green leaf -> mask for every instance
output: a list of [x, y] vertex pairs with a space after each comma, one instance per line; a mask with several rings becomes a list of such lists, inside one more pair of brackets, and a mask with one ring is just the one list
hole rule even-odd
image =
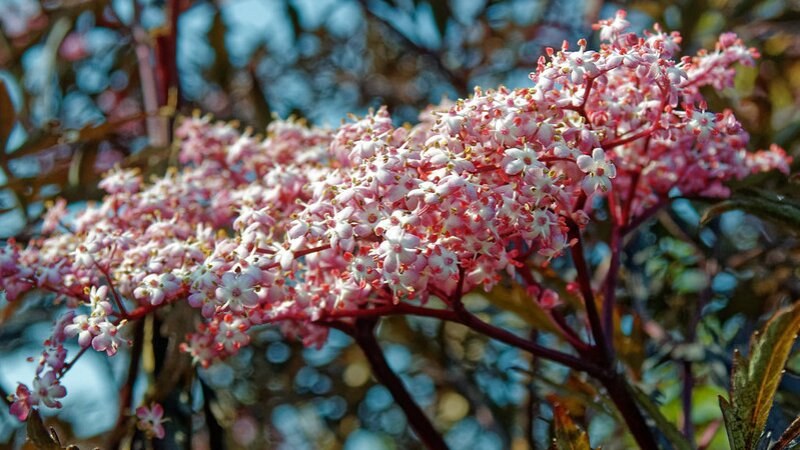
[[730, 401], [720, 397], [720, 403], [731, 446], [736, 450], [751, 450], [756, 448], [763, 433], [773, 400], [797, 334], [800, 330], [800, 301], [790, 307], [780, 310], [768, 321], [760, 332], [756, 332], [751, 339], [749, 355], [745, 358], [736, 352], [733, 359], [733, 369], [730, 393]]
[[760, 190], [749, 189], [735, 194], [730, 198], [707, 208], [701, 219], [701, 226], [706, 224], [715, 217], [725, 212], [733, 210], [740, 210], [761, 218], [775, 222], [796, 230], [800, 230], [800, 201], [783, 195]]
[[551, 447], [556, 450], [591, 450], [587, 433], [579, 428], [577, 426], [570, 417], [566, 408], [557, 403], [553, 405], [554, 407], [554, 420], [555, 438]]
[[657, 427], [670, 442], [675, 450], [692, 450], [692, 446], [681, 433], [675, 425], [664, 416], [656, 403], [644, 392], [636, 386], [631, 385], [631, 389], [637, 402], [647, 413], [650, 418], [656, 423]]

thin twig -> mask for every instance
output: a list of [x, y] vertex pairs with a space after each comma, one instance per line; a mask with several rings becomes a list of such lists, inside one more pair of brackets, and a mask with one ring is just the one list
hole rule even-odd
[[643, 212], [634, 218], [626, 225], [620, 228], [620, 233], [623, 237], [627, 235], [638, 228], [643, 223], [648, 220], [673, 199], [664, 197], [660, 199], [657, 203], [644, 210]]
[[[422, 317], [430, 317], [462, 324], [472, 328], [482, 334], [528, 352], [544, 359], [559, 363], [573, 369], [586, 372], [590, 374], [597, 374], [603, 371], [602, 368], [589, 361], [533, 343], [528, 340], [503, 329], [484, 322], [465, 310], [458, 312], [450, 310], [420, 307], [402, 302], [396, 305], [388, 305], [369, 309], [343, 310], [328, 313], [319, 320], [320, 324], [330, 324], [339, 322], [331, 319], [354, 318], [374, 318], [393, 315], [414, 315]], [[285, 318], [283, 317], [275, 317], [269, 322], [276, 322]], [[296, 313], [293, 313], [296, 320]]]
[[571, 252], [574, 264], [577, 271], [577, 280], [584, 302], [590, 326], [590, 330], [596, 344], [604, 355], [603, 359], [607, 361], [611, 361], [610, 357], [611, 353], [609, 344], [606, 340], [594, 296], [591, 284], [591, 277], [588, 264], [585, 259], [581, 233], [577, 225], [574, 221], [568, 220], [568, 236], [571, 241], [574, 239], [575, 243], [571, 248]]
[[609, 346], [609, 351], [612, 356], [614, 351], [613, 345], [614, 327], [614, 314], [616, 306], [616, 289], [621, 262], [622, 244], [622, 240], [620, 234], [620, 224], [615, 223], [611, 228], [610, 247], [611, 254], [610, 258], [609, 267], [604, 286], [603, 307], [603, 326], [606, 342], [611, 343]]
[[128, 431], [129, 416], [133, 398], [133, 388], [139, 373], [139, 365], [143, 348], [144, 322], [140, 321], [135, 324], [126, 378], [120, 389], [119, 398], [118, 416], [116, 425], [111, 432], [107, 442], [107, 448], [119, 448], [121, 442]]
[[695, 432], [692, 417], [692, 395], [694, 387], [694, 380], [692, 372], [692, 363], [688, 360], [683, 360], [680, 365], [683, 382], [681, 396], [683, 419], [683, 433], [687, 440], [693, 445], [695, 438]]
[[88, 349], [89, 346], [81, 348], [81, 349], [72, 360], [66, 363], [61, 370], [58, 375], [58, 379], [61, 379], [74, 365]]
[[[535, 450], [537, 446], [534, 434], [534, 421], [538, 415], [539, 403], [537, 396], [535, 380], [538, 366], [536, 357], [531, 354], [530, 369], [530, 380], [528, 380], [528, 396], [526, 408], [527, 412], [525, 425], [523, 428], [525, 431], [525, 436], [530, 450]], [[530, 334], [530, 340], [535, 343], [538, 336], [538, 331], [534, 329]]]
[[217, 450], [224, 450], [226, 447], [225, 432], [225, 428], [221, 426], [219, 422], [214, 414], [212, 404], [216, 397], [214, 390], [199, 376], [197, 378], [201, 386], [203, 397], [203, 412], [206, 425], [209, 431], [209, 448]]
[[438, 53], [413, 41], [401, 31], [394, 27], [392, 23], [374, 13], [369, 6], [367, 0], [359, 0], [363, 10], [368, 17], [379, 23], [405, 47], [423, 56], [432, 61], [440, 73], [445, 76], [456, 89], [458, 93], [463, 95], [468, 94], [468, 80], [463, 76], [453, 71], [445, 65], [442, 56]]
[[[105, 277], [108, 284], [114, 300], [116, 305], [119, 310], [120, 317], [127, 318], [128, 314], [126, 309], [116, 289], [115, 289], [111, 274], [108, 269], [103, 267], [96, 261], [94, 261], [95, 265]], [[111, 261], [116, 250], [116, 246], [111, 252], [109, 258]]]
[[408, 391], [399, 377], [390, 367], [374, 334], [376, 319], [361, 319], [356, 321], [353, 326], [335, 322], [330, 324], [353, 337], [363, 352], [369, 363], [376, 378], [389, 390], [398, 406], [405, 412], [408, 421], [417, 436], [428, 449], [436, 450], [449, 448], [441, 435], [435, 428], [425, 413], [419, 406]]

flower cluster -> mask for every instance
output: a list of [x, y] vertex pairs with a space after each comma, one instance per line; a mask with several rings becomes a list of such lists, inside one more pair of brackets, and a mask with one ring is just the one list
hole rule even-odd
[[[326, 320], [377, 307], [387, 307], [434, 296], [444, 299], [477, 288], [488, 289], [526, 263], [545, 265], [570, 247], [576, 231], [588, 225], [594, 209], [605, 199], [615, 207], [611, 218], [624, 227], [673, 195], [727, 196], [723, 182], [770, 169], [788, 170], [789, 158], [777, 147], [758, 153], [746, 152], [748, 136], [731, 112], [708, 113], [698, 88], [731, 86], [734, 63], [752, 64], [755, 53], [730, 34], [723, 35], [715, 51], [675, 61], [681, 36], [656, 30], [643, 36], [627, 33], [624, 13], [597, 25], [604, 43], [598, 51], [588, 50], [583, 39], [574, 51], [566, 44], [541, 58], [529, 88], [476, 91], [472, 97], [426, 111], [416, 127], [395, 127], [385, 108], [331, 130], [308, 127], [297, 121], [274, 121], [263, 138], [202, 116], [185, 119], [176, 131], [183, 167], [147, 184], [137, 171], [115, 169], [100, 183], [109, 195], [77, 216], [66, 232], [53, 232], [22, 247], [12, 241], [0, 251], [0, 285], [10, 301], [36, 289], [52, 292], [70, 307], [49, 343], [33, 392], [21, 384], [14, 402], [17, 417], [39, 401], [52, 407], [64, 393], [57, 380], [64, 367], [63, 340], [77, 335], [80, 346], [112, 354], [126, 341], [120, 336], [125, 323], [182, 301], [196, 309], [196, 329], [181, 347], [201, 366], [235, 353], [249, 342], [249, 328], [278, 322], [287, 335], [301, 338], [306, 345], [322, 345], [327, 335]], [[549, 309], [560, 303], [556, 292], [545, 289], [539, 301]], [[154, 412], [140, 416], [158, 436]], [[48, 216], [50, 232], [61, 215]]]

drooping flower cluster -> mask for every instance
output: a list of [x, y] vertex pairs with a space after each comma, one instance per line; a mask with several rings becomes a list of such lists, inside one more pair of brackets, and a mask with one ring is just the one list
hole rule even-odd
[[[620, 206], [611, 217], [622, 227], [672, 195], [726, 196], [724, 181], [771, 169], [788, 170], [788, 158], [779, 147], [753, 154], [746, 151], [748, 136], [729, 110], [718, 114], [707, 112], [698, 88], [731, 86], [734, 63], [752, 64], [755, 53], [730, 34], [723, 35], [715, 51], [674, 61], [681, 36], [656, 31], [640, 36], [624, 32], [628, 24], [623, 13], [598, 25], [604, 43], [598, 51], [587, 50], [585, 40], [572, 52], [567, 45], [541, 58], [529, 89], [476, 91], [472, 97], [425, 112], [419, 125], [396, 128], [385, 108], [330, 131], [291, 121], [273, 122], [265, 139], [203, 117], [186, 118], [176, 131], [183, 167], [147, 184], [136, 171], [115, 169], [100, 183], [109, 195], [77, 216], [68, 232], [55, 232], [21, 247], [12, 242], [0, 251], [0, 286], [11, 301], [33, 290], [51, 291], [73, 309], [62, 317], [41, 361], [34, 392], [21, 385], [13, 403], [18, 418], [39, 400], [50, 407], [63, 392], [57, 380], [64, 369], [63, 339], [77, 335], [79, 344], [112, 355], [126, 341], [119, 334], [127, 322], [182, 301], [198, 310], [196, 330], [182, 346], [198, 364], [207, 365], [248, 345], [250, 327], [278, 321], [286, 334], [318, 346], [326, 340], [327, 328], [320, 323], [361, 309], [452, 295], [457, 290], [488, 289], [529, 259], [543, 265], [570, 247], [574, 231], [587, 226], [598, 197]], [[545, 290], [541, 302], [553, 308], [559, 301], [554, 291]], [[52, 213], [48, 218], [49, 230], [62, 218]]]

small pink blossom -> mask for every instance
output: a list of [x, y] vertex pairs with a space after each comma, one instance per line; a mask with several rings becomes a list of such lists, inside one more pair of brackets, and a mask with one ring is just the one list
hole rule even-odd
[[134, 291], [134, 296], [138, 299], [146, 301], [153, 305], [158, 305], [162, 303], [167, 299], [172, 297], [181, 289], [181, 283], [174, 274], [169, 272], [161, 274], [150, 274], [145, 277], [142, 282]]
[[163, 407], [158, 403], [153, 402], [148, 406], [141, 406], [136, 409], [137, 427], [144, 432], [150, 438], [164, 439], [165, 435], [165, 429], [163, 425], [165, 421]]
[[521, 148], [511, 148], [506, 150], [504, 159], [502, 161], [504, 171], [510, 175], [515, 175], [535, 169], [544, 169], [545, 165], [539, 162], [537, 152], [527, 145], [526, 145]]
[[112, 305], [107, 301], [108, 291], [108, 286], [102, 286], [100, 287], [92, 286], [89, 293], [90, 305], [93, 316], [105, 316], [112, 313]]
[[55, 202], [47, 202], [45, 205], [47, 209], [43, 217], [42, 230], [41, 228], [42, 233], [48, 234], [54, 232], [61, 222], [68, 213], [66, 200], [62, 198], [58, 198]]
[[84, 314], [74, 316], [71, 323], [64, 326], [64, 332], [67, 337], [71, 337], [78, 336], [78, 342], [81, 347], [85, 348], [91, 345], [92, 340], [99, 330], [97, 326], [97, 319], [91, 318]]
[[400, 227], [394, 226], [385, 232], [383, 241], [376, 251], [377, 255], [382, 258], [383, 265], [383, 269], [389, 272], [396, 272], [401, 266], [409, 264], [416, 260], [421, 239], [417, 236], [404, 230]]
[[66, 363], [67, 350], [60, 344], [53, 346], [51, 341], [45, 343], [48, 344], [52, 344], [44, 350], [43, 351], [37, 369], [37, 374], [39, 374], [47, 368], [49, 368], [56, 372], [60, 372], [65, 367]]
[[607, 161], [604, 150], [600, 148], [595, 148], [592, 152], [592, 156], [582, 155], [577, 158], [577, 166], [586, 174], [581, 185], [585, 193], [589, 195], [597, 191], [606, 192], [611, 189], [611, 179], [616, 178], [616, 167], [611, 163]]
[[[117, 168], [107, 173], [100, 185], [110, 194], [76, 214], [67, 231], [55, 226], [66, 212], [61, 202], [46, 217], [42, 235], [21, 246], [10, 240], [0, 248], [0, 288], [11, 301], [37, 289], [56, 290], [68, 310], [59, 320], [39, 359], [33, 391], [19, 387], [12, 409], [19, 418], [40, 402], [54, 405], [64, 392], [56, 377], [65, 367], [64, 340], [75, 336], [80, 346], [114, 355], [123, 343], [124, 311], [114, 311], [109, 295], [125, 301], [132, 319], [183, 302], [201, 310], [195, 329], [179, 347], [204, 367], [234, 354], [248, 344], [250, 327], [277, 322], [286, 335], [318, 347], [325, 342], [329, 329], [316, 323], [329, 315], [452, 294], [459, 285], [464, 293], [514, 279], [522, 267], [544, 266], [578, 242], [567, 225], [590, 226], [596, 208], [611, 202], [591, 201], [613, 191], [620, 206], [611, 216], [627, 215], [628, 224], [670, 199], [671, 194], [727, 196], [726, 182], [773, 169], [788, 172], [791, 159], [778, 147], [754, 153], [747, 149], [749, 138], [732, 111], [708, 112], [702, 88], [725, 89], [733, 84], [736, 64], [752, 64], [758, 54], [732, 35], [723, 35], [715, 49], [677, 60], [681, 36], [656, 29], [640, 35], [629, 33], [624, 11], [598, 24], [602, 46], [590, 50], [583, 39], [573, 51], [567, 44], [542, 56], [530, 76], [532, 85], [518, 89], [477, 90], [469, 97], [425, 110], [416, 126], [395, 127], [386, 107], [332, 129], [310, 127], [296, 121], [272, 121], [264, 139], [204, 116], [182, 119], [174, 135], [182, 167], [146, 182], [138, 172]], [[154, 405], [144, 410], [145, 428], [155, 435], [163, 435], [161, 407]], [[546, 309], [559, 305], [558, 293], [543, 288], [530, 294]], [[128, 108], [111, 93], [102, 95], [109, 112], [120, 115]]]
[[17, 388], [14, 396], [13, 397], [13, 401], [10, 407], [10, 413], [21, 421], [25, 421], [30, 413], [31, 407], [38, 404], [38, 400], [29, 390], [26, 386], [20, 383]]
[[119, 325], [115, 325], [107, 321], [103, 321], [98, 324], [97, 335], [92, 339], [91, 344], [94, 350], [104, 352], [109, 356], [113, 356], [117, 351], [120, 345], [127, 344], [127, 341], [119, 335], [119, 330], [125, 323], [125, 321], [121, 321]]
[[622, 32], [628, 28], [630, 24], [626, 19], [627, 13], [623, 10], [618, 10], [614, 18], [611, 19], [601, 20], [592, 27], [596, 30], [600, 30], [600, 39], [604, 41], [614, 41]]
[[45, 405], [52, 408], [61, 408], [61, 403], [56, 399], [63, 398], [66, 394], [66, 390], [60, 383], [53, 371], [49, 371], [35, 378], [34, 377], [32, 394], [41, 402]]
[[259, 298], [255, 291], [256, 287], [255, 280], [248, 275], [239, 273], [227, 272], [222, 275], [219, 287], [215, 290], [216, 298], [226, 306], [231, 308], [234, 311], [241, 311], [244, 307], [252, 308], [258, 305]]
[[538, 299], [539, 304], [542, 308], [547, 310], [552, 309], [562, 304], [558, 293], [550, 289], [545, 289], [541, 294]]

